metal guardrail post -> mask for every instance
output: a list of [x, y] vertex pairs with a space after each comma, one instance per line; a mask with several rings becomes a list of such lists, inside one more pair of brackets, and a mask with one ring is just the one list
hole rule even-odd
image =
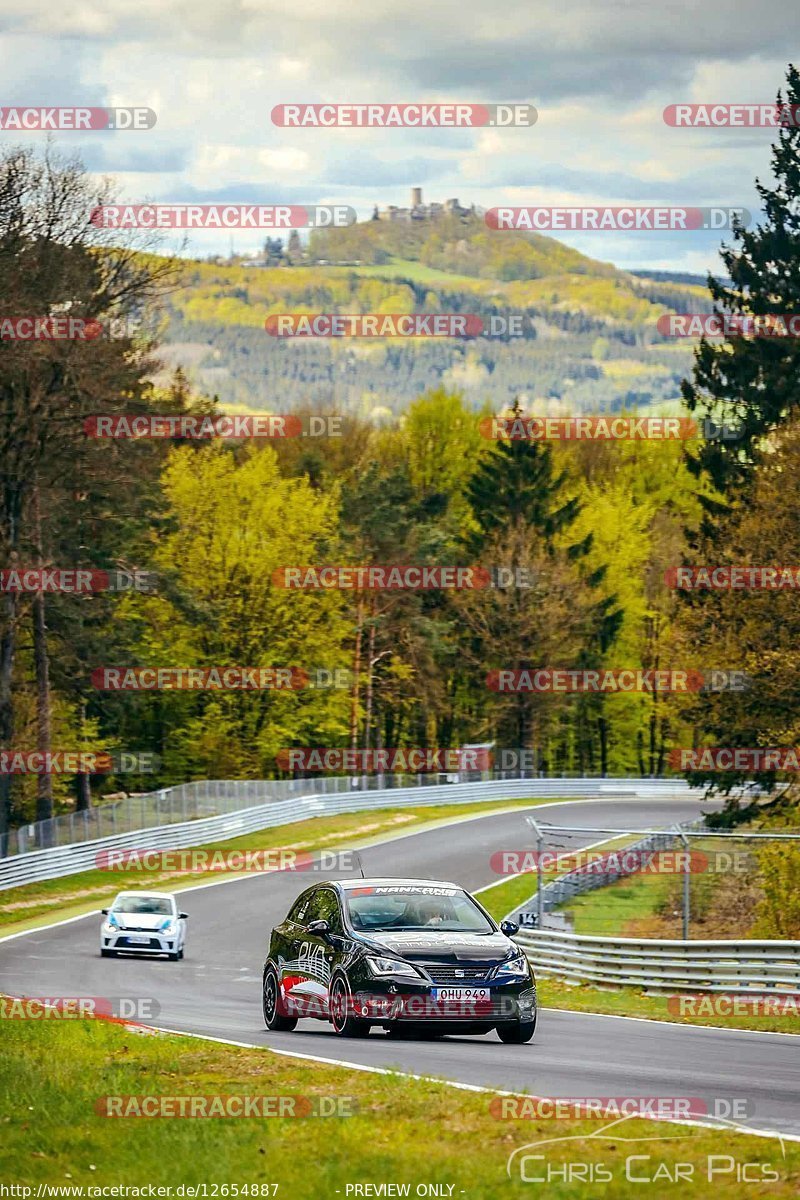
[[683, 874], [682, 923], [682, 936], [684, 941], [689, 941], [690, 871], [690, 855], [688, 838], [680, 826], [675, 825], [676, 832], [685, 850], [685, 862]]

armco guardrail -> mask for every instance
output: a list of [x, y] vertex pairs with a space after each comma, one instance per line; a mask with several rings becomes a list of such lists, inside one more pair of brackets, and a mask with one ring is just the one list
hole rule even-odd
[[[200, 780], [107, 801], [78, 812], [66, 813], [0, 833], [0, 858], [31, 851], [61, 846], [233, 812], [295, 797], [329, 795], [353, 792], [397, 790], [412, 787], [450, 786], [468, 782], [514, 781], [525, 777], [538, 784], [542, 776], [516, 772], [449, 775], [444, 773], [409, 775], [329, 776], [280, 780]], [[579, 789], [594, 779], [600, 785], [636, 790], [642, 781], [628, 778], [614, 780], [600, 777], [562, 777], [553, 781], [561, 787], [574, 782]], [[684, 781], [646, 780], [654, 787], [685, 787]]]
[[[550, 912], [579, 895], [614, 883], [641, 870], [643, 861], [652, 853], [671, 848], [678, 839], [677, 832], [666, 832], [652, 834], [614, 849], [603, 851], [604, 859], [597, 863], [588, 862], [545, 884], [541, 889], [541, 905], [542, 913]], [[539, 892], [535, 891], [523, 904], [517, 904], [508, 917], [524, 927], [535, 926], [538, 914]], [[702, 821], [680, 823], [679, 828], [687, 833], [702, 827]]]
[[633, 985], [652, 990], [676, 992], [721, 992], [733, 994], [800, 994], [800, 941], [691, 941], [608, 938], [541, 930], [523, 930], [515, 938], [538, 973], [577, 982], [609, 985]]
[[[262, 803], [241, 804], [239, 808], [213, 816], [137, 830], [65, 845], [19, 853], [0, 859], [0, 890], [93, 869], [98, 852], [114, 848], [183, 849], [317, 816], [393, 807], [454, 804], [507, 799], [582, 798], [689, 797], [693, 794], [684, 780], [540, 778], [534, 779], [504, 779], [375, 790], [343, 790], [325, 795], [316, 781], [291, 781], [305, 789], [305, 794], [276, 799], [273, 790], [277, 781], [211, 781], [182, 786], [207, 790], [209, 797], [216, 795], [232, 803], [237, 792], [251, 800], [256, 786], [262, 787]], [[351, 779], [326, 779], [325, 783], [351, 784]]]

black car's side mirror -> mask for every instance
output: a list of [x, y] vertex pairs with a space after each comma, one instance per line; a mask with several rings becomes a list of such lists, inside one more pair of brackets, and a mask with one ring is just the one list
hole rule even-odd
[[110, 909], [106, 908], [102, 908], [104, 909], [101, 909], [101, 914], [104, 915], [108, 915]]
[[519, 932], [519, 925], [515, 922], [506, 920], [501, 923], [500, 928], [501, 932], [507, 936], [511, 937]]
[[311, 934], [316, 934], [323, 937], [327, 937], [330, 931], [328, 921], [323, 919], [311, 920], [307, 926], [307, 932]]
[[179, 919], [188, 919], [189, 914], [184, 912], [180, 912], [179, 915]]

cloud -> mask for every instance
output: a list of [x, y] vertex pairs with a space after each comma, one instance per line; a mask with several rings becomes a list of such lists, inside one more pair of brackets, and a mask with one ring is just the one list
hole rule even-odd
[[[779, 6], [723, 6], [678, 0], [660, 8], [645, 1], [521, 0], [496, 10], [474, 0], [413, 0], [352, 5], [352, 0], [310, 0], [288, 9], [283, 0], [170, 0], [136, 0], [83, 0], [73, 7], [28, 0], [24, 7], [6, 7], [0, 56], [5, 103], [55, 105], [145, 105], [158, 112], [157, 127], [140, 135], [63, 135], [59, 148], [79, 150], [91, 170], [116, 174], [128, 198], [176, 199], [288, 202], [347, 202], [367, 216], [374, 203], [407, 203], [408, 187], [423, 184], [429, 200], [455, 196], [478, 205], [543, 202], [539, 196], [576, 197], [575, 202], [742, 204], [755, 208], [753, 176], [769, 177], [769, 130], [675, 130], [663, 125], [662, 109], [673, 102], [772, 100], [784, 77], [787, 44], [786, 9]], [[540, 120], [532, 129], [289, 130], [271, 126], [270, 111], [278, 102], [529, 101], [539, 108]], [[614, 244], [569, 236], [563, 239], [599, 257], [638, 254], [642, 265], [699, 254], [714, 261], [713, 239], [688, 247], [653, 238]]]

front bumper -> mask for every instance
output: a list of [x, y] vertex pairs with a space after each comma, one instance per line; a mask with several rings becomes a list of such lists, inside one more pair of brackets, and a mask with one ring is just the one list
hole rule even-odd
[[412, 986], [394, 981], [371, 980], [369, 984], [354, 990], [352, 995], [353, 1017], [379, 1024], [438, 1024], [450, 1026], [492, 1027], [505, 1022], [533, 1022], [536, 1014], [536, 989], [534, 983], [506, 984], [490, 987], [488, 1000], [463, 999], [454, 997], [444, 1000], [433, 998], [433, 988]]
[[180, 934], [166, 936], [157, 931], [137, 932], [127, 931], [111, 934], [102, 931], [101, 936], [101, 949], [114, 950], [126, 953], [164, 954], [177, 952], [181, 947]]

